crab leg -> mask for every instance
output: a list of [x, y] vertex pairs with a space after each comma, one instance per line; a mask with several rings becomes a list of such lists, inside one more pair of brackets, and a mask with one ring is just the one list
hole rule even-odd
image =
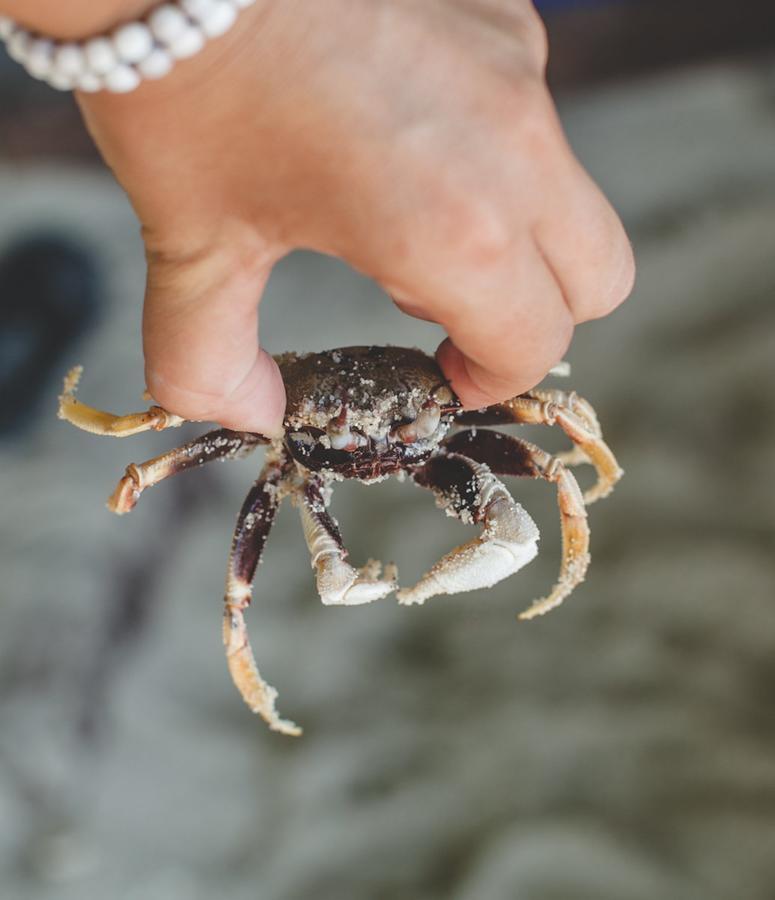
[[247, 432], [237, 432], [226, 429], [217, 429], [159, 456], [142, 463], [128, 465], [126, 471], [107, 503], [109, 509], [119, 515], [129, 512], [134, 508], [143, 490], [185, 470], [215, 460], [238, 459], [253, 451], [257, 446], [268, 442], [260, 435]]
[[526, 424], [558, 424], [577, 447], [585, 453], [596, 470], [598, 477], [596, 484], [584, 494], [584, 502], [589, 504], [608, 495], [623, 474], [614, 455], [603, 439], [588, 422], [587, 418], [570, 409], [551, 400], [542, 400], [537, 397], [526, 396], [514, 398], [504, 404], [514, 415], [516, 421]]
[[[590, 431], [598, 438], [602, 438], [602, 430], [594, 408], [586, 399], [580, 396], [574, 391], [568, 392], [558, 389], [539, 389], [528, 391], [527, 396], [545, 402], [551, 402], [567, 408], [583, 419]], [[572, 449], [555, 454], [555, 457], [568, 466], [573, 466], [592, 463], [590, 459], [581, 446], [575, 445]]]
[[589, 402], [574, 391], [567, 391], [555, 389], [536, 388], [527, 392], [524, 396], [544, 402], [551, 402], [568, 409], [584, 420], [590, 431], [599, 437], [603, 435], [596, 412]]
[[597, 417], [589, 402], [572, 392], [539, 389], [527, 393], [484, 410], [463, 413], [457, 418], [458, 423], [476, 425], [517, 423], [528, 424], [559, 425], [575, 445], [574, 449], [561, 459], [565, 464], [573, 465], [588, 461], [595, 467], [598, 479], [595, 485], [584, 494], [584, 502], [589, 504], [608, 495], [623, 474], [614, 455], [603, 439]]
[[304, 484], [300, 512], [304, 534], [311, 556], [311, 563], [316, 572], [317, 588], [323, 603], [327, 605], [356, 605], [371, 602], [386, 596], [396, 588], [397, 570], [393, 564], [385, 566], [384, 577], [380, 577], [382, 567], [380, 561], [370, 560], [361, 569], [356, 569], [346, 561], [347, 554], [337, 522], [326, 509], [330, 492], [320, 479], [313, 476]]
[[76, 399], [75, 394], [82, 372], [82, 366], [76, 366], [68, 372], [64, 380], [63, 392], [59, 398], [58, 417], [85, 431], [104, 436], [124, 437], [150, 430], [160, 431], [169, 427], [177, 427], [187, 420], [168, 412], [159, 406], [152, 406], [146, 411], [120, 416], [93, 408]]
[[484, 525], [482, 535], [456, 548], [439, 560], [415, 586], [400, 590], [397, 595], [401, 604], [423, 603], [428, 598], [441, 593], [452, 594], [491, 586], [517, 571], [533, 559], [537, 553], [538, 529], [528, 513], [513, 499], [504, 486], [487, 467], [459, 454], [434, 457], [413, 472], [415, 482], [434, 491], [438, 505], [451, 515], [467, 523]]
[[238, 518], [233, 538], [226, 583], [223, 635], [229, 670], [234, 682], [249, 708], [263, 717], [271, 729], [288, 735], [299, 736], [302, 730], [291, 721], [280, 718], [275, 708], [277, 691], [263, 680], [258, 670], [252, 650], [243, 613], [252, 600], [252, 582], [279, 505], [278, 491], [284, 475], [283, 463], [273, 462], [267, 464], [246, 498]]
[[547, 612], [561, 603], [584, 578], [590, 559], [588, 551], [589, 533], [586, 511], [581, 492], [575, 479], [560, 460], [528, 442], [509, 435], [483, 430], [458, 432], [443, 443], [447, 450], [487, 464], [492, 471], [500, 475], [524, 476], [544, 479], [555, 484], [557, 488], [562, 530], [562, 559], [558, 582], [547, 597], [535, 601], [530, 608], [520, 614], [520, 618], [529, 619]]

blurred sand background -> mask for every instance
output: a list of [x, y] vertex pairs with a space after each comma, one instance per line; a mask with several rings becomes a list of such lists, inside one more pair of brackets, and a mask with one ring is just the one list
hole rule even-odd
[[[250, 624], [262, 671], [280, 690], [280, 710], [306, 727], [298, 742], [271, 733], [245, 709], [227, 677], [220, 637], [222, 584], [233, 521], [260, 462], [260, 455], [181, 476], [148, 492], [132, 515], [119, 520], [103, 503], [127, 462], [152, 456], [182, 439], [180, 432], [110, 442], [79, 433], [54, 418], [59, 371], [51, 374], [33, 421], [0, 442], [0, 895], [11, 900], [205, 900], [502, 900], [770, 900], [775, 894], [775, 479], [775, 56], [735, 54], [574, 87], [565, 81], [557, 99], [572, 145], [621, 213], [634, 244], [640, 273], [634, 297], [611, 318], [579, 328], [571, 353], [572, 385], [593, 401], [627, 475], [612, 497], [591, 509], [593, 563], [587, 581], [560, 611], [534, 623], [516, 623], [515, 614], [550, 585], [559, 561], [555, 498], [548, 485], [508, 482], [542, 527], [542, 553], [525, 572], [490, 591], [433, 600], [422, 608], [399, 608], [391, 598], [368, 607], [331, 610], [318, 602], [296, 512], [283, 507], [258, 575]], [[139, 335], [144, 269], [136, 222], [122, 193], [88, 154], [20, 153], [18, 127], [0, 148], [0, 253], [25, 234], [58, 230], [93, 253], [104, 276], [98, 325], [66, 348], [63, 366], [84, 362], [83, 399], [119, 411], [137, 407], [143, 386]], [[436, 328], [402, 317], [373, 285], [335, 261], [298, 253], [277, 267], [263, 305], [261, 333], [271, 351], [378, 342], [435, 347]], [[373, 555], [395, 560], [406, 584], [468, 531], [437, 512], [429, 493], [393, 481], [373, 487], [342, 485], [332, 501], [356, 564]], [[9, 62], [0, 69], [0, 95], [25, 92]], [[547, 431], [539, 439], [552, 450], [563, 442]], [[62, 147], [82, 145], [64, 130]]]

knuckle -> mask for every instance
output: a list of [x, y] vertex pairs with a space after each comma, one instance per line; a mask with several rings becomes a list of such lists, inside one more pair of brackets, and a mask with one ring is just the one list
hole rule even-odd
[[531, 4], [519, 3], [512, 6], [505, 5], [501, 2], [496, 13], [493, 9], [491, 22], [497, 25], [500, 32], [508, 35], [508, 63], [513, 70], [524, 74], [525, 70], [542, 75], [545, 69], [548, 57], [548, 44], [547, 31], [543, 20], [537, 11]]
[[515, 149], [522, 160], [539, 167], [556, 158], [558, 149], [562, 146], [561, 135], [552, 99], [544, 82], [536, 78], [523, 78], [503, 86], [499, 106], [501, 114], [495, 130], [513, 155]]
[[228, 276], [255, 278], [276, 260], [281, 254], [279, 247], [261, 239], [252, 228], [239, 224], [219, 225], [218, 230], [215, 234], [209, 229], [194, 224], [160, 231], [144, 225], [141, 230], [149, 272], [153, 275], [161, 272], [165, 278], [189, 275], [196, 280], [211, 279], [219, 281]]
[[530, 59], [537, 68], [539, 72], [544, 73], [548, 60], [549, 48], [547, 31], [544, 21], [534, 9], [521, 17], [519, 27], [524, 45]]
[[496, 267], [510, 251], [513, 243], [513, 235], [499, 204], [488, 199], [474, 189], [467, 191], [458, 186], [446, 186], [442, 191], [437, 207], [437, 232], [440, 244], [454, 260], [456, 265], [467, 269], [484, 270]]

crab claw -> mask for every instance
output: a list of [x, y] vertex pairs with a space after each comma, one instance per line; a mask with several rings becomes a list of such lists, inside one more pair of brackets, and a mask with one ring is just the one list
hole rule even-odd
[[318, 590], [322, 601], [325, 605], [360, 605], [384, 598], [397, 588], [397, 567], [392, 564], [386, 565], [381, 578], [382, 566], [379, 561], [370, 559], [362, 568], [356, 569], [340, 558], [333, 559], [329, 557], [324, 561], [318, 559], [316, 566], [318, 574], [317, 581]]

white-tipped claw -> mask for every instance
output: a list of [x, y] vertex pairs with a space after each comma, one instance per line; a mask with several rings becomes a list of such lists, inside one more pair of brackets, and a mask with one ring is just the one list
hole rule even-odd
[[354, 568], [338, 555], [330, 555], [316, 560], [318, 592], [324, 605], [360, 605], [384, 598], [397, 588], [397, 567], [392, 564], [386, 565], [382, 575], [382, 564], [376, 560], [369, 560], [366, 565], [359, 569]]

